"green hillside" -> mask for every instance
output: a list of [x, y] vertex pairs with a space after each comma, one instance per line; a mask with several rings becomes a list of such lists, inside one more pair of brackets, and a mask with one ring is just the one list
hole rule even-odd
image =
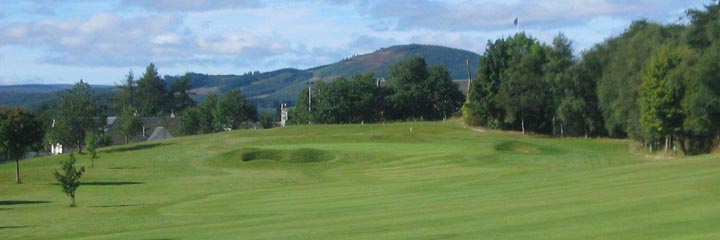
[[[309, 80], [318, 81], [331, 81], [341, 76], [350, 77], [356, 74], [374, 73], [378, 77], [388, 77], [389, 67], [394, 63], [410, 57], [423, 56], [429, 65], [440, 64], [446, 66], [454, 79], [467, 80], [467, 65], [465, 60], [469, 60], [470, 71], [474, 74], [479, 66], [479, 55], [469, 51], [439, 46], [412, 44], [395, 46], [381, 49], [371, 53], [350, 57], [338, 62], [305, 70], [291, 69], [283, 69], [267, 72], [252, 72], [241, 75], [214, 75], [191, 73], [191, 86], [197, 91], [200, 98], [211, 93], [221, 94], [234, 89], [240, 89], [247, 96], [262, 107], [276, 107], [283, 102], [294, 102], [302, 89]], [[177, 77], [165, 76], [166, 82], [171, 82]]]
[[428, 65], [440, 64], [447, 67], [453, 79], [467, 79], [467, 67], [466, 60], [469, 60], [470, 71], [474, 74], [479, 66], [479, 55], [475, 53], [468, 51], [439, 46], [414, 44], [395, 46], [378, 50], [372, 53], [361, 55], [351, 57], [330, 65], [314, 68], [309, 70], [315, 78], [322, 79], [334, 78], [340, 76], [349, 76], [371, 72], [380, 77], [388, 77], [389, 68], [394, 63], [411, 57], [422, 56], [425, 58]]
[[[351, 77], [356, 74], [374, 73], [378, 77], [387, 77], [390, 65], [402, 59], [417, 56], [423, 56], [429, 65], [438, 64], [445, 65], [454, 79], [467, 80], [467, 70], [466, 59], [470, 61], [470, 70], [474, 75], [479, 65], [479, 55], [469, 51], [439, 46], [412, 44], [395, 46], [381, 49], [371, 53], [350, 57], [335, 63], [304, 70], [288, 68], [265, 72], [251, 72], [240, 75], [216, 75], [200, 73], [190, 73], [190, 83], [193, 89], [197, 94], [197, 100], [203, 100], [208, 94], [223, 94], [234, 89], [239, 89], [258, 106], [264, 109], [277, 107], [281, 103], [294, 103], [301, 90], [309, 80], [331, 81], [341, 76]], [[71, 88], [71, 84], [59, 85], [49, 85], [35, 84], [33, 85], [22, 85], [0, 86], [0, 106], [19, 106], [32, 107], [55, 97], [57, 92], [63, 90]], [[111, 86], [93, 86], [105, 99], [114, 93], [115, 88]], [[163, 76], [168, 86], [180, 76]]]
[[[14, 163], [0, 163], [0, 236], [4, 239], [439, 239], [714, 239], [720, 238], [720, 203], [720, 165], [717, 154], [673, 159], [649, 156], [633, 151], [628, 141], [599, 139], [551, 138], [469, 129], [453, 121], [430, 123], [400, 123], [396, 124], [299, 126], [266, 130], [245, 130], [103, 149], [94, 169], [89, 169], [78, 192], [78, 208], [68, 208], [69, 200], [54, 183], [52, 172], [65, 156], [30, 159], [20, 163], [25, 184], [14, 185]], [[89, 165], [88, 156], [80, 156], [80, 164]]]
[[[53, 99], [57, 96], [57, 92], [73, 88], [73, 84], [28, 84], [26, 85], [12, 85], [0, 86], [0, 106], [22, 106], [28, 108], [33, 108], [43, 103]], [[111, 86], [103, 85], [93, 85], [96, 94], [106, 98], [113, 94], [115, 89]]]

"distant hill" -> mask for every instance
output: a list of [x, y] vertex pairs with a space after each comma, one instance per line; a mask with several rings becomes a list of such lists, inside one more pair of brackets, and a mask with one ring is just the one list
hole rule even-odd
[[[303, 70], [289, 68], [266, 72], [251, 72], [240, 75], [215, 75], [199, 73], [190, 73], [190, 83], [197, 96], [198, 100], [202, 100], [209, 94], [223, 94], [234, 89], [240, 89], [245, 96], [249, 98], [261, 108], [273, 108], [282, 103], [288, 103], [293, 104], [302, 89], [306, 87], [307, 81], [331, 81], [341, 76], [350, 77], [356, 74], [374, 73], [376, 77], [387, 79], [390, 66], [399, 61], [410, 57], [419, 56], [424, 57], [429, 65], [442, 64], [448, 69], [455, 80], [467, 80], [467, 69], [466, 60], [469, 60], [470, 71], [474, 75], [478, 67], [479, 55], [469, 51], [440, 46], [411, 44], [383, 48], [371, 53], [352, 56], [335, 63]], [[56, 92], [67, 89], [72, 88], [72, 84], [56, 84], [50, 85], [35, 84], [25, 85], [0, 86], [0, 105], [19, 106], [31, 107], [56, 96]], [[93, 86], [99, 93], [110, 94], [116, 89], [111, 86]], [[179, 76], [164, 76], [166, 82], [170, 84]]]
[[[377, 77], [383, 77], [387, 78], [390, 66], [399, 61], [411, 57], [420, 56], [424, 57], [429, 65], [441, 64], [448, 68], [453, 78], [467, 80], [467, 70], [466, 60], [469, 60], [470, 71], [474, 75], [479, 65], [479, 55], [469, 51], [446, 47], [429, 45], [410, 44], [383, 48], [371, 53], [353, 56], [332, 64], [311, 68], [306, 70], [290, 69], [283, 69], [267, 72], [253, 72], [240, 75], [214, 75], [191, 73], [191, 85], [201, 98], [211, 93], [222, 94], [233, 89], [239, 89], [261, 107], [269, 108], [278, 105], [283, 102], [290, 103], [294, 102], [302, 88], [306, 87], [307, 81], [331, 81], [341, 76], [350, 77], [356, 74], [363, 74], [371, 72]], [[171, 82], [177, 77], [165, 76], [166, 81]]]
[[410, 45], [400, 45], [387, 48], [383, 48], [372, 53], [350, 57], [334, 64], [314, 68], [307, 70], [314, 74], [314, 77], [322, 79], [372, 72], [379, 77], [387, 77], [391, 65], [399, 61], [410, 57], [421, 56], [425, 58], [426, 62], [430, 65], [440, 64], [446, 66], [454, 79], [467, 79], [467, 70], [466, 59], [470, 61], [470, 70], [473, 74], [478, 67], [479, 55], [469, 51], [440, 46], [412, 44]]
[[[75, 85], [71, 84], [27, 84], [25, 85], [8, 85], [4, 86], [0, 85], [0, 106], [22, 106], [31, 108], [45, 101], [53, 99], [57, 96], [57, 92], [64, 90], [70, 89]], [[105, 95], [110, 95], [114, 89], [113, 86], [105, 85], [90, 85], [98, 94]]]

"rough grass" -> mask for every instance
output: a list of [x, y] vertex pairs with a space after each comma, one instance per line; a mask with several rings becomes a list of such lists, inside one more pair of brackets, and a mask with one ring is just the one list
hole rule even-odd
[[[68, 208], [69, 200], [54, 183], [52, 173], [63, 156], [27, 160], [20, 163], [25, 184], [14, 185], [14, 163], [0, 164], [0, 239], [719, 239], [720, 233], [720, 163], [716, 154], [658, 161], [630, 152], [628, 142], [616, 140], [559, 139], [488, 131], [476, 132], [450, 121], [439, 123], [405, 123], [380, 125], [302, 126], [279, 129], [238, 131], [202, 136], [179, 138], [152, 144], [141, 144], [103, 149], [95, 167], [88, 170], [78, 191], [78, 208]], [[89, 166], [89, 157], [80, 155], [79, 163]]]

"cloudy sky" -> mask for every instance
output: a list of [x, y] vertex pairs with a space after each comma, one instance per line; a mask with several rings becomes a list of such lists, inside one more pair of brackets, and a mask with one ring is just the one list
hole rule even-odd
[[422, 0], [300, 0], [292, 1], [270, 0], [93, 0], [0, 0], [3, 6], [0, 10], [0, 85], [38, 83], [72, 83], [82, 79], [94, 84], [118, 84], [130, 69], [138, 76], [150, 62], [154, 62], [162, 75], [177, 75], [187, 71], [214, 74], [239, 74], [250, 71], [268, 71], [284, 67], [305, 68], [332, 63], [350, 55], [367, 53], [391, 45], [414, 43], [443, 45], [482, 53], [487, 41], [514, 34], [513, 20], [519, 16], [521, 29], [546, 43], [561, 31], [573, 41], [576, 50], [587, 49], [609, 37], [619, 34], [634, 20], [642, 18], [665, 23], [678, 22], [688, 8], [700, 8], [710, 0], [546, 0], [528, 1], [510, 0], [444, 1]]

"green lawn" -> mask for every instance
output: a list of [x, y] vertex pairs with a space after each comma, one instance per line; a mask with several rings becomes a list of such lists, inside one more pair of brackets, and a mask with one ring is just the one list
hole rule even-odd
[[[24, 184], [14, 184], [14, 162], [0, 164], [0, 239], [374, 239], [720, 239], [720, 161], [717, 154], [674, 159], [658, 160], [630, 150], [629, 141], [538, 137], [490, 131], [474, 131], [452, 121], [439, 123], [411, 123], [368, 125], [307, 126], [277, 129], [238, 131], [103, 149], [93, 169], [88, 170], [78, 191], [77, 208], [68, 208], [69, 200], [54, 183], [52, 172], [66, 156], [39, 158], [20, 162]], [[81, 165], [89, 166], [88, 156], [79, 156]]]

